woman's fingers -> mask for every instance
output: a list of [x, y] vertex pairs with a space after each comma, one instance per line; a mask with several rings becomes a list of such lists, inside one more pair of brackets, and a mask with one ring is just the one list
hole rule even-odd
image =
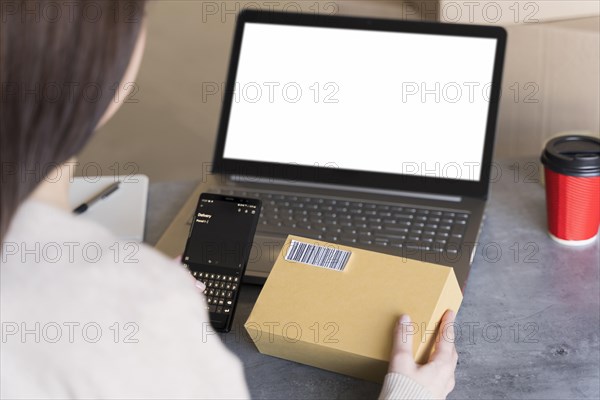
[[206, 287], [201, 281], [196, 280], [195, 285], [196, 287], [202, 291], [203, 291], [207, 288]]
[[390, 372], [401, 372], [407, 368], [411, 368], [415, 366], [413, 355], [413, 337], [415, 333], [415, 328], [408, 315], [402, 315], [396, 325], [394, 332], [392, 355], [390, 365]]
[[447, 360], [456, 363], [457, 355], [454, 342], [455, 342], [455, 332], [454, 330], [455, 314], [452, 310], [447, 310], [443, 316], [439, 328], [438, 335], [436, 339], [435, 348], [429, 360]]
[[394, 340], [394, 351], [398, 353], [409, 354], [412, 359], [412, 354], [414, 327], [412, 326], [410, 316], [405, 314], [401, 316], [397, 323], [395, 331]]
[[[200, 291], [204, 291], [206, 288], [205, 284], [190, 275], [190, 277], [194, 280], [195, 284], [195, 285]], [[182, 260], [182, 255], [180, 255], [176, 257], [172, 260], [174, 261], [181, 264]]]
[[444, 315], [441, 322], [437, 340], [434, 351], [428, 363], [424, 365], [417, 365], [413, 357], [413, 336], [418, 334], [417, 340], [422, 337], [416, 324], [412, 323], [407, 315], [403, 315], [395, 328], [392, 354], [390, 361], [389, 372], [404, 374], [428, 390], [433, 398], [446, 398], [447, 394], [454, 388], [454, 373], [456, 366], [457, 357], [454, 345], [454, 312], [448, 310]]

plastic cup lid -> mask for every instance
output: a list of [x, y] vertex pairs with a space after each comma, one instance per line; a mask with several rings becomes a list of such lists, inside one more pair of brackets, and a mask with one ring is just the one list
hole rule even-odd
[[561, 174], [580, 177], [591, 177], [600, 176], [600, 139], [595, 137], [575, 135], [556, 137], [548, 142], [541, 158], [542, 163], [548, 168], [553, 171]]

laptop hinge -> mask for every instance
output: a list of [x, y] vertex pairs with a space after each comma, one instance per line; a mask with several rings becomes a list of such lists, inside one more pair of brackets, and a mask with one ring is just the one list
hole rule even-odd
[[434, 200], [453, 202], [459, 203], [463, 200], [462, 196], [456, 196], [435, 194], [393, 190], [361, 187], [333, 184], [327, 184], [302, 181], [293, 181], [261, 177], [255, 177], [244, 175], [230, 175], [229, 177], [232, 181], [246, 183], [254, 183], [291, 186], [322, 189], [332, 189], [364, 193], [395, 196], [400, 197], [407, 197]]

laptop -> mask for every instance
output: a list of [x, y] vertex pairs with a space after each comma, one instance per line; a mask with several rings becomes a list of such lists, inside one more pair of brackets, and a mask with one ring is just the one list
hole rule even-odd
[[211, 173], [198, 172], [201, 182], [157, 244], [158, 249], [174, 257], [183, 253], [198, 196], [202, 191], [262, 199], [263, 207], [244, 282], [264, 283], [288, 233], [453, 267], [463, 291], [476, 249], [488, 193], [506, 39], [506, 31], [499, 27], [254, 11], [245, 10], [238, 16]]

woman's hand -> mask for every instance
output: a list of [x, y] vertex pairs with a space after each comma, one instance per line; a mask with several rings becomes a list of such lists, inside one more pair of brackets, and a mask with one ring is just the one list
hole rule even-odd
[[[190, 274], [190, 276], [193, 280], [196, 287], [203, 293], [206, 288], [206, 286], [200, 281], [196, 279]], [[172, 260], [176, 262], [180, 264], [181, 264], [182, 255], [177, 257]]]
[[454, 374], [458, 359], [458, 355], [454, 343], [455, 336], [454, 327], [455, 313], [448, 309], [442, 318], [434, 349], [427, 364], [419, 365], [413, 360], [413, 335], [415, 331], [408, 315], [403, 315], [397, 324], [394, 333], [394, 342], [388, 372], [398, 373], [410, 378], [427, 389], [436, 399], [440, 398], [444, 399], [453, 390], [455, 383]]

